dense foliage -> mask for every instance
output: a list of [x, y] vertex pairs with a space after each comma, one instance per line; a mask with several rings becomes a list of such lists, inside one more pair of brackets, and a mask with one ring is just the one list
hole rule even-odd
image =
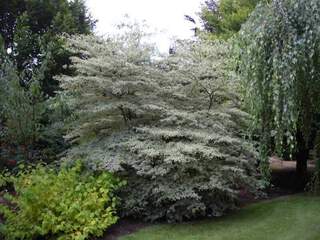
[[128, 188], [122, 192], [123, 203], [122, 207], [123, 215], [138, 217], [153, 221], [163, 219], [170, 221], [179, 221], [201, 216], [219, 216], [236, 204], [240, 190], [255, 191], [256, 185], [254, 164], [255, 158], [251, 145], [242, 138], [241, 125], [245, 124], [248, 116], [237, 107], [238, 99], [231, 91], [232, 79], [228, 80], [226, 56], [228, 52], [228, 45], [218, 42], [177, 42], [175, 53], [168, 58], [157, 60], [151, 47], [143, 42], [143, 33], [129, 28], [127, 34], [109, 38], [105, 40], [90, 36], [80, 36], [69, 39], [70, 51], [79, 53], [72, 59], [78, 72], [75, 76], [63, 76], [59, 78], [65, 94], [71, 96], [69, 101], [77, 110], [77, 117], [72, 130], [66, 137], [74, 144], [67, 158], [85, 158], [91, 168], [102, 168], [119, 173], [128, 179]]
[[62, 103], [47, 99], [59, 89], [58, 82], [53, 79], [53, 75], [66, 74], [72, 74], [73, 70], [69, 68], [70, 60], [70, 53], [64, 48], [64, 44], [60, 37], [62, 33], [75, 34], [90, 34], [95, 23], [82, 0], [69, 1], [65, 0], [51, 1], [27, 0], [2, 0], [0, 6], [0, 52], [0, 62], [2, 71], [0, 77], [0, 136], [0, 161], [6, 165], [10, 162], [16, 162], [22, 159], [35, 161], [40, 158], [46, 161], [57, 159], [56, 155], [64, 150], [67, 146], [62, 137], [63, 127], [61, 115], [56, 115], [58, 110], [51, 107]]
[[109, 173], [105, 172], [98, 174], [92, 174], [83, 172], [80, 163], [75, 166], [70, 168], [63, 168], [57, 171], [53, 168], [46, 167], [39, 165], [33, 169], [27, 169], [21, 170], [16, 176], [12, 175], [8, 175], [4, 178], [7, 184], [12, 184], [16, 193], [15, 195], [6, 194], [5, 199], [9, 202], [5, 205], [0, 205], [0, 212], [4, 217], [4, 223], [0, 225], [0, 232], [7, 240], [22, 239], [34, 239], [38, 237], [48, 237], [51, 239], [88, 239], [89, 236], [101, 236], [106, 228], [113, 224], [117, 221], [116, 211], [117, 199], [114, 195], [114, 191], [124, 184]]
[[49, 30], [50, 28], [61, 33], [66, 31], [65, 27], [67, 26], [67, 32], [72, 31], [72, 33], [90, 33], [94, 23], [90, 15], [89, 16], [83, 0], [64, 1], [66, 0], [49, 1], [29, 0], [3, 0], [0, 9], [1, 16], [0, 21], [0, 31], [2, 36], [6, 36], [5, 40], [7, 48], [13, 45], [14, 37], [17, 25], [17, 19], [19, 19], [25, 12], [29, 19], [28, 24], [34, 33], [43, 33]]
[[46, 100], [41, 88], [41, 81], [47, 68], [47, 61], [44, 61], [39, 69], [34, 69], [31, 79], [25, 83], [25, 72], [20, 73], [13, 61], [4, 53], [1, 58], [0, 93], [0, 136], [0, 163], [7, 165], [13, 165], [20, 160], [35, 161], [41, 159], [47, 161], [51, 161], [51, 159], [57, 159], [55, 155], [65, 149], [65, 145], [62, 136], [64, 126], [61, 124], [68, 115], [66, 110], [64, 113], [58, 111], [62, 107], [57, 107], [59, 100]]
[[200, 17], [202, 21], [205, 31], [211, 33], [213, 38], [228, 38], [239, 31], [243, 23], [245, 23], [249, 16], [256, 6], [261, 0], [219, 0], [221, 1], [213, 0], [207, 0], [204, 4], [200, 13]]
[[254, 125], [258, 128], [261, 135], [261, 152], [264, 157], [271, 153], [274, 144], [278, 153], [289, 152], [291, 156], [297, 159], [297, 169], [303, 184], [306, 180], [307, 160], [309, 156], [309, 150], [315, 145], [314, 140], [319, 131], [320, 95], [320, 31], [319, 27], [320, 21], [320, 2], [316, 0], [305, 1], [301, 0], [283, 0], [279, 1], [273, 1], [269, 4], [260, 5], [252, 15], [241, 31], [239, 49], [241, 60], [240, 69], [243, 79], [243, 89], [245, 93], [246, 106], [255, 119]]
[[[29, 161], [33, 156], [30, 155], [35, 146], [36, 142], [39, 141], [43, 125], [39, 122], [44, 112], [44, 106], [41, 100], [40, 88], [37, 82], [32, 83], [30, 87], [32, 89], [28, 92], [22, 87], [17, 79], [13, 79], [10, 81], [3, 81], [0, 85], [3, 91], [0, 97], [1, 100], [7, 98], [2, 106], [2, 116], [5, 116], [6, 123], [1, 130], [1, 134], [2, 136], [0, 145], [3, 147], [0, 154], [0, 160], [5, 159], [13, 154], [17, 158], [22, 158]], [[12, 78], [15, 73], [16, 72], [12, 72]]]
[[32, 75], [34, 69], [40, 67], [46, 53], [51, 52], [50, 63], [47, 70], [44, 72], [45, 76], [42, 80], [41, 86], [45, 94], [53, 95], [54, 91], [58, 88], [57, 84], [52, 77], [57, 74], [63, 73], [65, 74], [71, 71], [63, 67], [69, 63], [69, 53], [63, 49], [62, 43], [58, 35], [64, 33], [73, 34], [77, 33], [84, 34], [89, 34], [93, 29], [95, 22], [89, 14], [83, 0], [66, 1], [68, 0], [49, 1], [29, 0], [2, 0], [0, 7], [0, 31], [1, 35], [4, 39], [6, 50], [8, 47], [11, 51], [10, 56], [20, 72], [25, 70], [26, 74], [24, 81], [28, 81]]
[[[29, 82], [27, 91], [21, 84], [18, 71], [12, 63], [11, 61], [5, 59], [1, 65], [2, 71], [0, 85], [1, 90], [0, 95], [1, 106], [0, 107], [0, 117], [5, 120], [5, 124], [2, 127], [0, 144], [2, 148], [0, 152], [0, 159], [3, 159], [6, 152], [19, 151], [17, 147], [24, 148], [33, 148], [35, 143], [39, 140], [42, 125], [40, 123], [41, 118], [44, 113], [44, 107], [43, 98], [39, 84], [38, 77], [42, 78], [41, 70], [34, 74], [31, 82]], [[30, 152], [26, 149], [23, 152], [23, 159], [29, 159], [28, 152]]]

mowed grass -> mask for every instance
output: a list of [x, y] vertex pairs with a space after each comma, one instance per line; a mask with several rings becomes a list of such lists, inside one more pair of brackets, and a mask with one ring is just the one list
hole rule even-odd
[[284, 197], [277, 199], [253, 204], [222, 218], [181, 224], [160, 224], [145, 228], [135, 233], [120, 238], [120, 240], [320, 240], [320, 197], [309, 196], [305, 195], [296, 195], [294, 196]]

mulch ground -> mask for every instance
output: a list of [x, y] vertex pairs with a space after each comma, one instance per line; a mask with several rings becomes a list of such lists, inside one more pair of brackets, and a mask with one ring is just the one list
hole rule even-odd
[[104, 235], [104, 237], [98, 239], [101, 240], [117, 240], [119, 237], [133, 233], [139, 230], [148, 226], [149, 226], [153, 225], [149, 223], [145, 223], [137, 220], [131, 219], [125, 219], [121, 220], [116, 224], [109, 228]]
[[[272, 173], [272, 177], [271, 181], [273, 185], [280, 189], [284, 191], [292, 191], [296, 193], [299, 191], [296, 188], [298, 180], [299, 180], [296, 174], [296, 162], [294, 161], [284, 161], [279, 158], [275, 157], [271, 157], [273, 158], [270, 158], [270, 165]], [[314, 172], [315, 168], [315, 161], [308, 161], [308, 178], [311, 178]]]

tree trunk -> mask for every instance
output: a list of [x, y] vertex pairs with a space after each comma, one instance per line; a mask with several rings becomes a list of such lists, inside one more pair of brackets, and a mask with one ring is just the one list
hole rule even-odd
[[308, 144], [307, 144], [301, 131], [298, 131], [297, 136], [297, 144], [296, 163], [296, 189], [299, 190], [304, 190], [308, 180], [307, 163], [307, 162], [309, 155], [309, 151]]

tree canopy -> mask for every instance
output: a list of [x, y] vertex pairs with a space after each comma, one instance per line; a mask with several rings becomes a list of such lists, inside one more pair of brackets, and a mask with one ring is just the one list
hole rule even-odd
[[85, 5], [84, 1], [80, 0], [67, 1], [65, 0], [51, 1], [47, 0], [43, 1], [35, 0], [2, 0], [0, 7], [0, 31], [5, 40], [6, 47], [13, 47], [14, 37], [20, 17], [23, 15], [27, 15], [27, 21], [26, 23], [29, 27], [31, 32], [35, 34], [43, 34], [49, 31], [53, 31], [55, 33], [61, 33], [66, 32], [71, 34], [74, 33], [89, 34], [94, 26], [95, 22], [89, 14]]
[[200, 17], [202, 21], [205, 31], [211, 33], [213, 37], [224, 38], [228, 38], [239, 31], [242, 24], [246, 22], [250, 14], [261, 0], [219, 0], [221, 1], [213, 0], [207, 0], [204, 4], [200, 13]]
[[227, 54], [229, 50], [228, 45], [220, 42], [177, 42], [175, 53], [166, 58], [160, 59], [155, 58], [152, 46], [143, 43], [141, 32], [133, 30], [121, 37], [102, 39], [90, 36], [77, 36], [69, 40], [70, 51], [79, 53], [72, 59], [77, 71], [75, 76], [63, 76], [59, 78], [64, 93], [70, 96], [69, 104], [73, 105], [78, 117], [73, 123], [67, 138], [74, 143], [68, 154], [67, 159], [84, 158], [91, 168], [106, 169], [118, 173], [128, 180], [128, 187], [123, 196], [123, 214], [151, 220], [165, 219], [169, 221], [179, 221], [200, 216], [217, 216], [234, 207], [241, 189], [255, 192], [256, 187], [255, 154], [252, 146], [243, 137], [242, 126], [246, 124], [248, 115], [239, 109], [237, 95], [231, 93], [232, 80], [228, 76]]
[[10, 57], [17, 68], [19, 72], [26, 72], [24, 81], [30, 81], [33, 70], [40, 67], [45, 55], [51, 51], [50, 62], [41, 83], [42, 90], [49, 95], [53, 95], [55, 90], [58, 88], [57, 83], [53, 79], [54, 75], [62, 73], [66, 74], [69, 71], [62, 67], [69, 64], [69, 55], [63, 48], [59, 35], [63, 33], [74, 34], [89, 34], [92, 30], [95, 24], [95, 20], [90, 16], [83, 0], [79, 0], [69, 1], [65, 0], [51, 1], [47, 0], [43, 1], [35, 0], [2, 0], [0, 7], [0, 32], [5, 44], [5, 48], [11, 51]]

